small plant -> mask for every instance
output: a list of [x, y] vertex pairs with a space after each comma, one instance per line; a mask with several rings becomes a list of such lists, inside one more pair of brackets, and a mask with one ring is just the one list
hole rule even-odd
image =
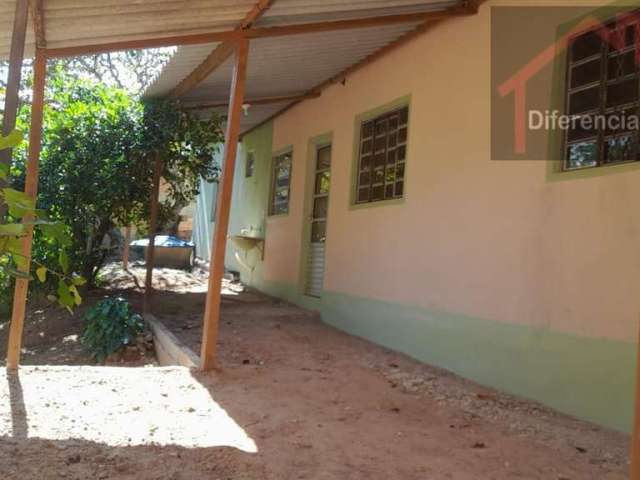
[[85, 330], [81, 339], [83, 345], [98, 362], [102, 362], [110, 355], [127, 345], [134, 344], [138, 335], [143, 331], [144, 323], [140, 315], [132, 312], [129, 303], [122, 297], [109, 297], [99, 302], [85, 314]]

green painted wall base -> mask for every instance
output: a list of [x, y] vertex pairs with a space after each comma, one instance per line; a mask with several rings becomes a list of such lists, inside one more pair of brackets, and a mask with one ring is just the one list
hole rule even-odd
[[300, 294], [295, 287], [281, 283], [260, 282], [255, 286], [271, 295], [286, 299], [307, 308], [320, 311], [324, 321], [347, 332], [409, 355], [419, 360], [448, 370], [484, 385], [537, 401], [565, 413], [625, 432], [630, 432], [632, 421], [636, 346], [632, 343], [592, 339], [554, 332], [545, 329], [511, 325], [488, 320], [441, 312], [429, 311], [421, 308], [324, 291], [322, 299], [314, 299]]

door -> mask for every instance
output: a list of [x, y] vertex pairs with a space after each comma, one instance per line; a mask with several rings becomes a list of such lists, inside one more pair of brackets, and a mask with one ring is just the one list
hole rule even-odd
[[313, 184], [310, 221], [310, 233], [306, 274], [305, 291], [308, 296], [320, 297], [322, 293], [325, 267], [325, 251], [329, 197], [331, 178], [331, 145], [317, 148], [314, 165], [314, 180]]

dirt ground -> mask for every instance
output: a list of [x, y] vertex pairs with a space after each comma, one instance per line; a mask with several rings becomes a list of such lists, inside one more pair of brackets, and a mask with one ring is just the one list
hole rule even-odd
[[[0, 411], [0, 466], [1, 478], [59, 478], [279, 480], [292, 479], [434, 479], [540, 479], [567, 480], [627, 478], [628, 437], [560, 414], [541, 406], [490, 390], [324, 325], [315, 314], [231, 284], [226, 284], [220, 335], [219, 371], [208, 374], [191, 372], [189, 382], [179, 368], [159, 379], [153, 379], [158, 368], [109, 369], [87, 374], [81, 370], [21, 370], [22, 386], [9, 376], [3, 394], [10, 397], [11, 412]], [[194, 351], [199, 352], [206, 275], [160, 270], [155, 277], [164, 290], [154, 294], [153, 313]], [[97, 419], [79, 415], [77, 426], [65, 419], [55, 428], [37, 426], [43, 418], [56, 419], [66, 411], [78, 411], [72, 388], [83, 398], [96, 388], [114, 389], [115, 398], [103, 403]], [[164, 401], [162, 395], [177, 396], [188, 382], [200, 395], [189, 413], [209, 412], [196, 425], [181, 418], [186, 403]], [[242, 430], [256, 447], [243, 449], [233, 442], [213, 442], [190, 433], [203, 427], [212, 432]], [[131, 278], [114, 268], [108, 275], [112, 287], [139, 305], [142, 297]], [[148, 392], [127, 385], [119, 371], [150, 372]], [[52, 375], [65, 387], [39, 393], [42, 381]], [[100, 431], [114, 426], [137, 433], [132, 443], [121, 430], [110, 436]], [[207, 405], [211, 401], [229, 415], [221, 424], [219, 409]], [[49, 418], [44, 403], [59, 405]], [[120, 417], [131, 409], [141, 417]], [[88, 381], [95, 381], [100, 387], [82, 388]], [[230, 417], [232, 428], [221, 427]], [[174, 437], [185, 434], [191, 442]], [[61, 331], [56, 341], [68, 337]], [[138, 279], [143, 271], [133, 268]], [[25, 426], [34, 434], [24, 434]]]

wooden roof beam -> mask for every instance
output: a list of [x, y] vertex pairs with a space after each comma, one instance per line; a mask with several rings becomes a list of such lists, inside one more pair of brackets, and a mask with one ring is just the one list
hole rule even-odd
[[44, 14], [43, 5], [43, 0], [29, 0], [29, 5], [33, 22], [34, 27], [35, 39], [37, 48], [46, 48], [46, 35]]
[[[168, 95], [169, 98], [177, 98], [186, 94], [210, 75], [216, 69], [229, 59], [235, 50], [235, 43], [232, 41], [227, 41], [216, 46], [203, 62], [181, 81]], [[274, 0], [259, 0], [247, 14], [236, 30], [243, 30], [249, 28], [255, 21], [259, 19], [262, 15], [270, 6]]]
[[[320, 92], [311, 92], [313, 93], [308, 93], [287, 95], [249, 99], [244, 100], [244, 104], [252, 106], [259, 105], [265, 105], [281, 103], [295, 101], [299, 101], [320, 96]], [[201, 110], [213, 108], [220, 108], [228, 106], [228, 102], [205, 102], [203, 103], [183, 104], [182, 107], [185, 110]]]

